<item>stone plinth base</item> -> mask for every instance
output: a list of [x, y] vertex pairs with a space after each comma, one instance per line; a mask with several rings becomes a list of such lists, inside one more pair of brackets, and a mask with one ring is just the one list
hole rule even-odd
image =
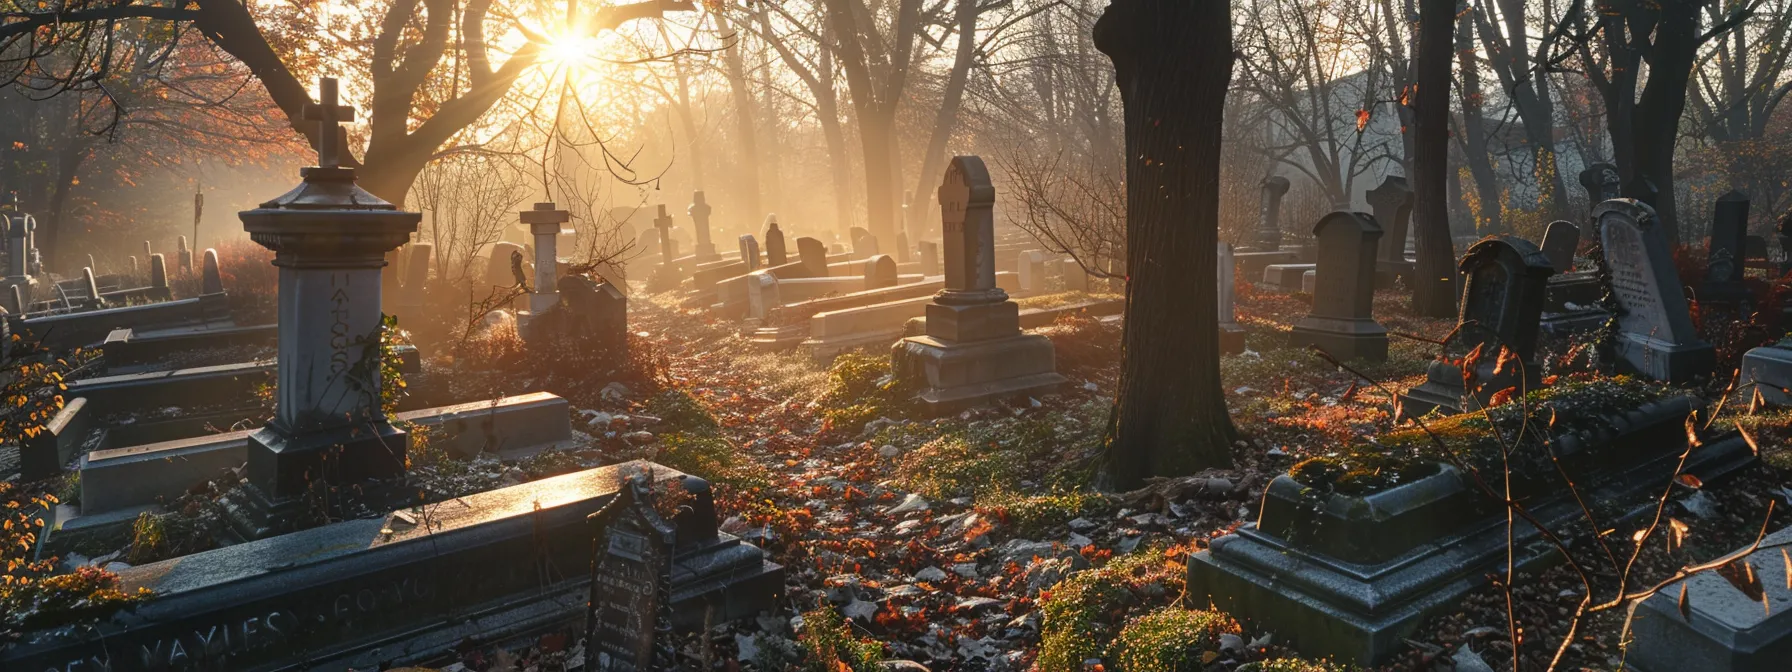
[[1754, 348], [1744, 354], [1741, 365], [1743, 385], [1752, 385], [1765, 401], [1782, 406], [1792, 406], [1792, 342], [1783, 342], [1778, 345]]
[[1620, 372], [1637, 374], [1650, 379], [1677, 385], [1688, 383], [1698, 377], [1711, 375], [1716, 365], [1716, 351], [1711, 344], [1700, 341], [1683, 344], [1672, 343], [1640, 334], [1633, 334], [1620, 331], [1613, 340], [1617, 356]]
[[924, 315], [927, 319], [928, 335], [947, 342], [960, 344], [1009, 337], [1020, 332], [1019, 306], [1010, 300], [996, 303], [965, 305], [927, 304]]
[[1310, 315], [1301, 319], [1292, 329], [1291, 342], [1297, 346], [1310, 346], [1317, 347], [1342, 360], [1361, 359], [1371, 361], [1387, 361], [1388, 341], [1386, 330], [1374, 320], [1369, 318], [1354, 319], [1321, 317]]
[[[1632, 623], [1634, 637], [1625, 667], [1638, 672], [1671, 672], [1683, 670], [1701, 670], [1711, 672], [1761, 672], [1785, 669], [1792, 654], [1792, 589], [1781, 547], [1792, 543], [1792, 529], [1783, 529], [1762, 539], [1762, 548], [1741, 558], [1751, 567], [1763, 590], [1765, 603], [1751, 600], [1716, 571], [1702, 571], [1656, 592], [1635, 608]], [[1685, 596], [1685, 611], [1681, 609], [1682, 588]]]
[[[1016, 334], [1008, 337], [960, 344], [930, 335], [906, 338], [894, 345], [892, 351], [893, 369], [902, 381], [919, 389], [918, 398], [934, 413], [945, 413], [999, 399], [1052, 391], [1068, 379], [1055, 372], [1055, 356], [1052, 343], [1043, 335]], [[929, 314], [928, 331], [935, 334], [935, 318]]]

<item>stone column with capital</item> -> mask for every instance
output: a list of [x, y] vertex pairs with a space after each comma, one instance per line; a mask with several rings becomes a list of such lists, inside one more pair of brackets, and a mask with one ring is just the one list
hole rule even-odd
[[571, 232], [563, 226], [572, 219], [569, 211], [557, 209], [553, 202], [534, 203], [533, 209], [519, 213], [521, 222], [529, 227], [534, 240], [534, 286], [530, 295], [530, 310], [532, 315], [540, 315], [558, 302], [557, 281], [558, 260], [557, 251], [557, 235]]
[[404, 476], [408, 434], [390, 424], [381, 405], [381, 275], [386, 253], [404, 244], [417, 229], [422, 214], [403, 211], [357, 186], [355, 169], [338, 165], [337, 122], [354, 118], [352, 109], [337, 105], [335, 80], [323, 79], [319, 105], [306, 105], [304, 119], [320, 122], [319, 165], [301, 169], [303, 182], [287, 193], [238, 215], [253, 241], [273, 251], [278, 272], [278, 356], [275, 415], [265, 427], [250, 436], [248, 451], [248, 512], [238, 523], [239, 530], [254, 538], [291, 529], [306, 509], [301, 499], [320, 484], [342, 488], [333, 498], [372, 483], [390, 483]]
[[710, 233], [710, 216], [713, 208], [707, 203], [704, 191], [693, 191], [693, 200], [687, 211], [692, 219], [696, 241], [693, 253], [699, 263], [712, 261], [718, 258]]

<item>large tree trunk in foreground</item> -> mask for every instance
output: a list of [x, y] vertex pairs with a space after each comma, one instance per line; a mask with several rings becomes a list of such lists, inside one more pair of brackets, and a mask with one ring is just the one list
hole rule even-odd
[[1113, 61], [1124, 107], [1127, 187], [1128, 280], [1119, 392], [1110, 417], [1106, 463], [1108, 486], [1134, 488], [1144, 477], [1184, 475], [1205, 467], [1230, 465], [1230, 446], [1236, 435], [1225, 404], [1219, 370], [1216, 279], [1220, 153], [1224, 103], [1233, 64], [1231, 21], [1226, 0], [1113, 0], [1094, 27], [1094, 44]]
[[1415, 313], [1435, 317], [1450, 317], [1456, 314], [1456, 276], [1455, 259], [1448, 221], [1448, 204], [1445, 181], [1448, 171], [1449, 103], [1456, 0], [1422, 0], [1416, 62], [1415, 89], [1413, 94], [1415, 150], [1412, 183], [1414, 190], [1414, 208], [1412, 218], [1417, 250], [1412, 306]]

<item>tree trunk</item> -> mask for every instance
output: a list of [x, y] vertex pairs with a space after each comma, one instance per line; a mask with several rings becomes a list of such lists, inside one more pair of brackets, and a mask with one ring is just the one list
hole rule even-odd
[[[746, 77], [741, 55], [740, 33], [734, 30], [723, 13], [716, 12], [711, 14], [717, 22], [718, 31], [724, 35], [733, 34], [736, 40], [723, 50], [726, 76], [729, 83], [736, 110], [737, 131], [741, 155], [741, 164], [737, 173], [745, 200], [742, 210], [751, 218], [762, 218], [760, 160], [756, 136], [757, 129], [753, 95]], [[737, 218], [736, 221], [751, 221]]]
[[1651, 179], [1659, 191], [1656, 204], [1657, 216], [1666, 229], [1670, 241], [1679, 241], [1673, 163], [1679, 124], [1685, 105], [1687, 87], [1699, 46], [1700, 28], [1699, 3], [1689, 0], [1666, 0], [1659, 4], [1660, 17], [1656, 24], [1653, 55], [1649, 62], [1649, 78], [1633, 110], [1634, 125], [1631, 143], [1637, 171]]
[[1201, 468], [1231, 465], [1231, 443], [1237, 435], [1226, 408], [1220, 377], [1216, 285], [1220, 157], [1224, 104], [1234, 60], [1229, 5], [1223, 0], [1113, 0], [1094, 27], [1094, 44], [1113, 61], [1124, 110], [1129, 275], [1118, 395], [1110, 415], [1105, 475], [1110, 487], [1132, 488], [1146, 477], [1190, 474]]
[[1465, 160], [1474, 179], [1478, 205], [1476, 227], [1477, 234], [1497, 233], [1504, 230], [1501, 214], [1502, 199], [1497, 179], [1489, 155], [1483, 108], [1484, 99], [1474, 47], [1475, 22], [1466, 15], [1459, 20], [1456, 45], [1461, 69], [1464, 149]]
[[1421, 0], [1415, 83], [1417, 89], [1413, 92], [1415, 153], [1412, 180], [1414, 203], [1411, 225], [1416, 236], [1417, 260], [1415, 265], [1412, 307], [1415, 313], [1435, 317], [1450, 317], [1456, 314], [1456, 267], [1448, 220], [1448, 206], [1445, 182], [1448, 169], [1450, 69], [1455, 16], [1455, 0]]
[[69, 198], [80, 167], [88, 156], [88, 141], [75, 141], [72, 146], [56, 153], [57, 177], [44, 217], [40, 223], [40, 228], [35, 237], [35, 243], [40, 252], [42, 264], [45, 269], [67, 270], [55, 265], [58, 259], [59, 241], [69, 225], [66, 216]]
[[860, 108], [858, 116], [860, 137], [864, 163], [867, 213], [867, 229], [884, 246], [893, 246], [897, 228], [895, 211], [899, 202], [896, 197], [894, 110]]
[[958, 38], [953, 66], [949, 74], [926, 151], [921, 157], [921, 165], [916, 189], [911, 192], [906, 225], [912, 237], [919, 239], [926, 230], [925, 223], [931, 211], [926, 205], [934, 196], [928, 185], [937, 185], [945, 162], [946, 146], [957, 126], [956, 122], [969, 72], [974, 61], [976, 41], [976, 25], [980, 12], [976, 0], [958, 0], [956, 14]]

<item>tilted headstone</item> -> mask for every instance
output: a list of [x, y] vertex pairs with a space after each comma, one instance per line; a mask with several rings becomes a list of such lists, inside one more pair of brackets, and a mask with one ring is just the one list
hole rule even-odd
[[940, 263], [940, 256], [939, 243], [932, 241], [924, 240], [919, 242], [918, 248], [922, 275], [930, 277], [940, 275], [942, 271]]
[[514, 262], [513, 255], [521, 255], [524, 251], [523, 246], [508, 242], [498, 242], [493, 244], [489, 250], [486, 272], [486, 281], [490, 286], [501, 287], [516, 287], [519, 283]]
[[1261, 196], [1259, 219], [1255, 235], [1255, 250], [1272, 252], [1280, 249], [1282, 235], [1279, 219], [1282, 201], [1292, 184], [1287, 178], [1277, 175], [1271, 175], [1260, 182]]
[[404, 476], [409, 435], [389, 422], [381, 403], [382, 314], [380, 284], [385, 254], [403, 244], [417, 231], [422, 213], [405, 212], [357, 186], [355, 169], [339, 166], [339, 122], [352, 116], [352, 109], [337, 104], [336, 80], [325, 78], [320, 83], [320, 104], [306, 106], [303, 117], [319, 123], [319, 166], [302, 169], [303, 185], [238, 216], [252, 240], [273, 250], [279, 278], [278, 337], [275, 414], [266, 426], [249, 437], [246, 495], [251, 511], [238, 531], [258, 538], [295, 525], [307, 508], [300, 498], [322, 480], [345, 487], [392, 482]]
[[692, 217], [696, 238], [694, 253], [699, 261], [707, 261], [715, 259], [718, 255], [711, 238], [710, 227], [710, 218], [713, 208], [707, 203], [704, 191], [693, 191], [692, 202], [686, 212]]
[[1607, 200], [1623, 197], [1622, 180], [1617, 167], [1613, 164], [1600, 162], [1592, 164], [1578, 174], [1578, 181], [1585, 191], [1590, 209]]
[[938, 191], [945, 251], [945, 287], [926, 308], [926, 335], [905, 338], [892, 349], [892, 372], [919, 392], [918, 397], [929, 408], [939, 413], [995, 399], [1052, 390], [1067, 380], [1056, 372], [1052, 342], [1040, 334], [1023, 334], [1019, 327], [1019, 308], [996, 283], [994, 224], [995, 189], [983, 160], [974, 156], [953, 157]]
[[799, 260], [802, 264], [804, 269], [802, 277], [809, 277], [813, 278], [826, 277], [828, 273], [827, 250], [821, 241], [811, 237], [799, 237], [797, 241]]
[[216, 294], [224, 292], [218, 255], [215, 249], [209, 247], [203, 252], [201, 294]]
[[766, 219], [765, 246], [768, 267], [782, 266], [787, 263], [787, 251], [784, 233], [780, 230], [776, 214], [768, 214]]
[[1366, 201], [1371, 207], [1374, 220], [1383, 230], [1377, 260], [1404, 262], [1410, 215], [1413, 207], [1414, 195], [1405, 177], [1391, 175], [1386, 177], [1380, 185], [1365, 194]]
[[595, 533], [586, 628], [584, 669], [598, 671], [660, 672], [677, 669], [672, 635], [670, 587], [677, 528], [656, 511], [651, 476], [630, 475], [612, 502], [590, 517]]
[[1694, 327], [1673, 259], [1670, 245], [1652, 207], [1632, 199], [1616, 199], [1600, 204], [1593, 212], [1599, 233], [1610, 293], [1618, 306], [1618, 331], [1613, 340], [1620, 370], [1677, 385], [1711, 373], [1716, 361], [1713, 346], [1701, 340]]
[[1717, 198], [1707, 252], [1707, 273], [1700, 299], [1720, 302], [1747, 299], [1751, 294], [1743, 283], [1746, 269], [1746, 242], [1750, 202], [1745, 194], [1733, 190]]
[[82, 268], [82, 287], [87, 299], [97, 304], [102, 301], [93, 268], [91, 266]]
[[1385, 362], [1388, 348], [1387, 331], [1373, 319], [1373, 299], [1377, 254], [1383, 231], [1374, 218], [1365, 214], [1339, 211], [1325, 216], [1314, 228], [1317, 249], [1316, 280], [1311, 313], [1297, 322], [1292, 329], [1291, 339], [1294, 344], [1320, 348], [1340, 360], [1359, 359]]
[[878, 289], [895, 286], [898, 281], [898, 275], [897, 262], [891, 256], [879, 254], [873, 256], [866, 261], [864, 275], [866, 290]]
[[1542, 244], [1542, 252], [1550, 261], [1552, 268], [1556, 274], [1566, 273], [1572, 268], [1580, 237], [1580, 228], [1574, 224], [1560, 219], [1547, 225]]
[[592, 340], [597, 347], [617, 358], [626, 354], [627, 338], [627, 297], [609, 281], [600, 283], [579, 275], [567, 275], [559, 278], [557, 288], [563, 306], [570, 314], [570, 328], [575, 329], [581, 336]]
[[760, 263], [759, 244], [752, 234], [744, 234], [739, 237], [738, 241], [740, 258], [746, 265], [747, 273], [759, 269]]
[[538, 202], [529, 210], [519, 212], [519, 222], [529, 227], [534, 245], [534, 278], [529, 303], [531, 315], [540, 315], [558, 303], [557, 281], [559, 264], [557, 250], [558, 237], [564, 233], [574, 233], [566, 224], [572, 220], [570, 211], [559, 209], [554, 202]]
[[1217, 284], [1219, 338], [1221, 346], [1221, 352], [1227, 354], [1236, 354], [1244, 351], [1244, 329], [1237, 323], [1235, 315], [1235, 296], [1236, 274], [1234, 251], [1230, 243], [1220, 242], [1217, 246], [1216, 280]]
[[[1538, 388], [1541, 376], [1535, 353], [1548, 279], [1555, 272], [1548, 257], [1531, 242], [1512, 236], [1489, 236], [1471, 247], [1458, 264], [1465, 281], [1457, 325], [1443, 346], [1446, 360], [1433, 361], [1427, 368], [1427, 381], [1401, 396], [1403, 416], [1418, 416], [1440, 406], [1451, 413], [1477, 410], [1506, 389], [1513, 398]], [[1474, 389], [1465, 388], [1463, 370], [1454, 363], [1479, 350], [1480, 354], [1475, 364]], [[1502, 358], [1501, 349], [1510, 353], [1511, 359]]]
[[150, 271], [149, 286], [156, 289], [167, 289], [169, 285], [167, 275], [165, 258], [159, 253], [149, 255], [150, 263]]

